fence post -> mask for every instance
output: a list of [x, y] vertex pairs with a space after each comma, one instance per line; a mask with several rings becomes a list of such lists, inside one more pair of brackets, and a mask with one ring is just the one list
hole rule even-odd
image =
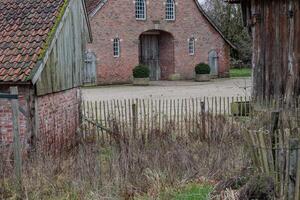
[[202, 129], [203, 135], [201, 139], [203, 139], [203, 141], [206, 140], [206, 126], [205, 111], [205, 102], [201, 101], [201, 110], [202, 124]]
[[[300, 144], [299, 146], [299, 142], [298, 140], [297, 147], [297, 159], [296, 164], [297, 162], [296, 175], [295, 191], [295, 198], [293, 199], [298, 200], [300, 199], [300, 161], [299, 156], [300, 156], [299, 152]], [[298, 133], [299, 135], [299, 132]]]
[[[14, 158], [14, 163], [15, 181], [15, 185], [18, 192], [21, 197], [22, 187], [22, 169], [21, 150], [20, 140], [19, 129], [19, 104], [18, 99], [13, 99], [11, 100], [12, 110], [13, 130], [13, 138]], [[18, 88], [16, 87], [10, 87], [10, 93], [13, 95], [18, 95]]]
[[277, 142], [279, 139], [277, 134], [276, 136], [276, 132], [278, 128], [279, 118], [279, 111], [273, 111], [271, 114], [271, 123], [270, 132], [272, 151], [272, 159], [271, 159], [273, 163], [272, 164], [274, 167], [275, 170], [277, 168], [276, 147]]
[[137, 106], [134, 102], [132, 105], [132, 116], [133, 134], [134, 139], [136, 139], [137, 122]]
[[298, 153], [299, 141], [297, 138], [293, 138], [289, 140], [290, 151], [289, 152], [289, 168], [288, 190], [288, 200], [295, 200], [295, 196], [298, 191], [299, 193], [298, 187], [296, 190], [297, 175], [297, 171], [298, 171], [297, 167], [298, 159]]

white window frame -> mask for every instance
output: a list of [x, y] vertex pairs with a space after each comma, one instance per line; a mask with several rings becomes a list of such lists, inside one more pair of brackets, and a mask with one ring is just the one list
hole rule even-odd
[[113, 56], [116, 58], [120, 57], [120, 38], [117, 37], [113, 39]]
[[[135, 16], [136, 20], [146, 20], [147, 18], [147, 0], [136, 0], [134, 1], [135, 5]], [[139, 4], [141, 4], [142, 2], [144, 6], [143, 7], [138, 5]], [[143, 12], [145, 14], [137, 13], [139, 12]], [[142, 17], [139, 15], [143, 15], [143, 17]]]
[[188, 39], [188, 52], [190, 56], [195, 55], [195, 43], [196, 39], [193, 37], [192, 37]]
[[[175, 0], [166, 0], [165, 3], [165, 20], [170, 21], [174, 21], [176, 18], [176, 5]], [[167, 18], [169, 17], [171, 12], [173, 12], [172, 18]]]

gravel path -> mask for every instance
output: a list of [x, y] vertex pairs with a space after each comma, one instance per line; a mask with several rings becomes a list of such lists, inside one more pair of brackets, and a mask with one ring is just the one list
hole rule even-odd
[[196, 97], [205, 97], [222, 96], [226, 97], [251, 95], [251, 78], [237, 78], [235, 79], [215, 79], [210, 82], [200, 83], [192, 81], [161, 81], [151, 82], [150, 86], [143, 87], [128, 85], [104, 86], [85, 88], [82, 89], [83, 95], [84, 100], [93, 100], [91, 101], [100, 100], [120, 99], [139, 98], [151, 98], [156, 99], [160, 98], [171, 99], [185, 98]]

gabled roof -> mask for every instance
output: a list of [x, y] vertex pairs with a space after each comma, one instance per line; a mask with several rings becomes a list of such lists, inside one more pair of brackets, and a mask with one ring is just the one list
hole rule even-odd
[[65, 0], [1, 0], [0, 5], [0, 82], [27, 82], [32, 72], [36, 70], [37, 63], [45, 45], [49, 34], [54, 26], [67, 1]]
[[[236, 49], [236, 46], [226, 38], [226, 37], [222, 32], [220, 29], [213, 21], [203, 9], [198, 0], [194, 0], [200, 12], [205, 18], [212, 26], [221, 36], [225, 41], [228, 45], [229, 45], [234, 49]], [[89, 16], [92, 17], [103, 7], [108, 0], [86, 0], [87, 8], [88, 8]], [[238, 1], [236, 0], [228, 0], [231, 1]]]

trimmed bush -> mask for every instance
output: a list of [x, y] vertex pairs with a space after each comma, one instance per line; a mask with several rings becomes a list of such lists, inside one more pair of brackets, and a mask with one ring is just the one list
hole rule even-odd
[[204, 63], [199, 63], [201, 64], [196, 65], [195, 70], [196, 74], [210, 74], [210, 69], [209, 65]]
[[150, 71], [148, 67], [149, 66], [143, 65], [140, 65], [136, 66], [133, 70], [133, 77], [136, 78], [148, 78], [150, 75]]

